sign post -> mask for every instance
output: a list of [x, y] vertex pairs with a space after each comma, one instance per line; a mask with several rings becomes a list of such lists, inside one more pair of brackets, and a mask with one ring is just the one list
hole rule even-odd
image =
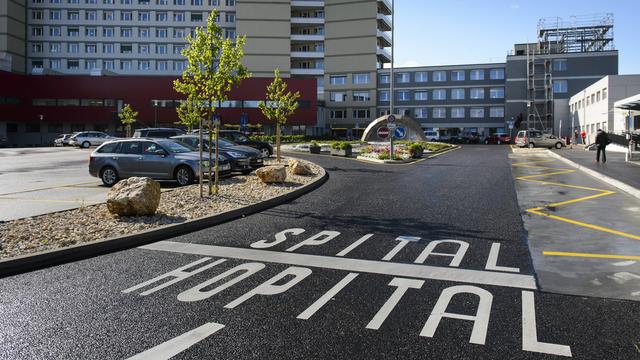
[[388, 124], [387, 125], [390, 131], [389, 133], [390, 139], [390, 160], [394, 160], [394, 135], [396, 128], [396, 122], [395, 124], [396, 119], [394, 115], [390, 113], [387, 120]]
[[512, 132], [512, 131], [514, 127], [514, 119], [512, 116], [511, 119], [507, 122], [509, 130], [510, 135], [509, 138], [511, 140], [513, 139]]

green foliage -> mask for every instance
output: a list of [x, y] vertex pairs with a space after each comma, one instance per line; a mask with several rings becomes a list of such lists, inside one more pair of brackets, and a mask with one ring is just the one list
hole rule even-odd
[[351, 150], [352, 148], [351, 142], [343, 141], [341, 142], [336, 142], [332, 143], [332, 149], [341, 150]]
[[[281, 143], [293, 143], [304, 142], [308, 139], [303, 135], [281, 135]], [[267, 136], [263, 135], [261, 136], [249, 136], [250, 140], [274, 143], [276, 142], [276, 135], [271, 135]]]
[[316, 141], [312, 141], [310, 145], [310, 147], [316, 148], [320, 148], [321, 147]]
[[129, 137], [131, 136], [131, 129], [132, 125], [137, 121], [138, 112], [134, 111], [129, 104], [125, 104], [122, 110], [118, 115], [122, 124], [126, 126], [126, 136]]
[[193, 100], [193, 97], [188, 97], [187, 100], [182, 101], [179, 106], [176, 110], [180, 121], [175, 123], [179, 125], [183, 125], [187, 127], [189, 132], [199, 125], [200, 121], [207, 115], [206, 110], [199, 104]]
[[424, 147], [422, 143], [416, 142], [408, 145], [408, 149], [412, 157], [421, 157], [424, 151]]

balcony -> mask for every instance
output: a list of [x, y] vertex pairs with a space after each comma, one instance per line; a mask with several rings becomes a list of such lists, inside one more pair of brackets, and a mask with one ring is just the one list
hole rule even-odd
[[291, 3], [291, 8], [294, 9], [312, 9], [317, 8], [321, 9], [325, 7], [325, 3], [324, 1], [312, 0], [292, 0]]
[[324, 18], [314, 17], [291, 17], [291, 23], [294, 24], [324, 24], [325, 20]]
[[295, 68], [291, 67], [290, 71], [292, 75], [318, 75], [316, 76], [324, 75], [324, 69], [308, 68]]
[[377, 36], [380, 40], [380, 42], [378, 42], [384, 46], [382, 47], [390, 47], [392, 43], [391, 36], [389, 33], [378, 30], [377, 31]]
[[378, 0], [378, 8], [379, 12], [385, 15], [391, 15], [392, 11], [392, 7], [391, 2], [390, 0]]
[[324, 35], [310, 34], [291, 34], [291, 39], [292, 41], [311, 42], [324, 41]]
[[314, 59], [320, 58], [324, 58], [324, 52], [310, 51], [292, 51], [291, 54], [291, 58]]
[[390, 63], [391, 61], [391, 55], [390, 51], [384, 48], [377, 48], [377, 54], [382, 63]]
[[392, 31], [391, 21], [390, 17], [382, 14], [377, 14], [378, 29], [382, 31]]

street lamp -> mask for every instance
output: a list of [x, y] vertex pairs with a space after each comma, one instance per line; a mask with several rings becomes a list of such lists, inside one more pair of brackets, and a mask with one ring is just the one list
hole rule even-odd
[[42, 130], [44, 115], [40, 114], [42, 115], [39, 115], [40, 124], [39, 128], [40, 138], [41, 147], [42, 146], [44, 145], [43, 140]]
[[158, 100], [153, 100], [154, 114], [154, 127], [158, 128], [157, 127], [157, 116]]

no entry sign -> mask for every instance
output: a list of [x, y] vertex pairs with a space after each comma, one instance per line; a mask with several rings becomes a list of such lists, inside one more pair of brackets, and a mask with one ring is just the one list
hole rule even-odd
[[382, 127], [378, 129], [377, 133], [378, 137], [384, 139], [388, 137], [390, 132], [389, 128], [385, 127]]

